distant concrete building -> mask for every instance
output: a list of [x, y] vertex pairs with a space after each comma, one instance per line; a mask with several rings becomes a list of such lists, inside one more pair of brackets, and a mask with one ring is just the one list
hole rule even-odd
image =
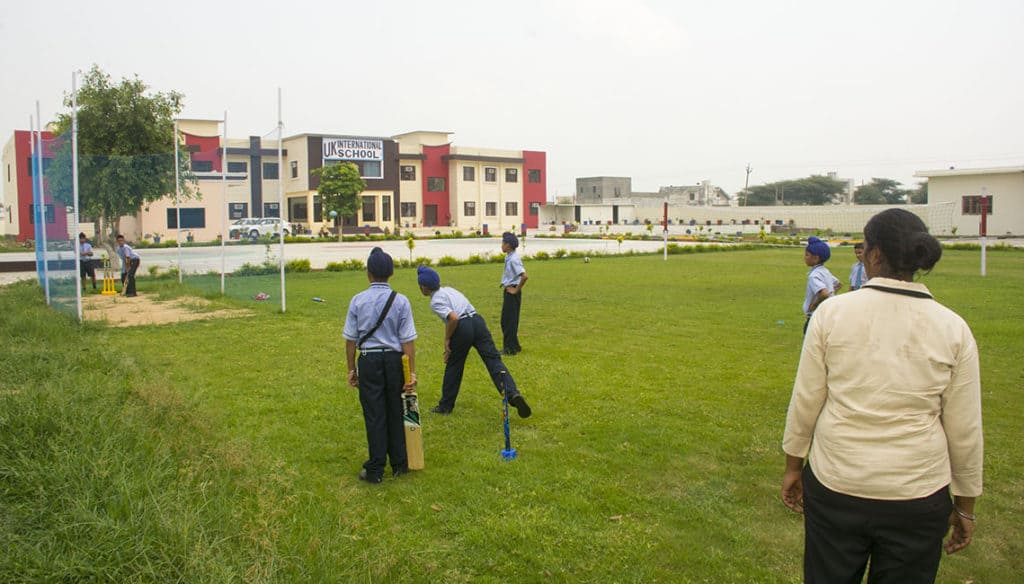
[[928, 178], [928, 205], [946, 202], [953, 203], [955, 207], [953, 222], [958, 235], [975, 236], [979, 234], [982, 195], [987, 198], [987, 231], [989, 236], [1024, 235], [1024, 166], [1009, 166], [1003, 167], [918, 171], [913, 176]]
[[619, 203], [626, 202], [632, 194], [631, 177], [586, 177], [576, 179], [576, 203], [583, 204]]

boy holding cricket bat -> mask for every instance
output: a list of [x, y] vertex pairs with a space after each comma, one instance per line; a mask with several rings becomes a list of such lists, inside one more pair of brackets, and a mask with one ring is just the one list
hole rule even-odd
[[[369, 457], [359, 474], [359, 479], [371, 483], [381, 483], [386, 465], [389, 459], [393, 475], [398, 476], [409, 472], [403, 418], [403, 392], [413, 392], [416, 384], [414, 342], [417, 336], [409, 300], [389, 287], [388, 280], [393, 274], [393, 259], [379, 247], [374, 247], [367, 261], [367, 276], [371, 286], [351, 299], [343, 331], [346, 344], [349, 386], [358, 388], [367, 436]], [[408, 383], [404, 379], [402, 355], [408, 356], [410, 372]]]

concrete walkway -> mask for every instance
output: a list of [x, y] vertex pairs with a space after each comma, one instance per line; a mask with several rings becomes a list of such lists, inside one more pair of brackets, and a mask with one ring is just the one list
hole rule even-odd
[[[243, 245], [223, 246], [223, 256], [221, 246], [181, 248], [180, 263], [185, 274], [220, 272], [222, 267], [228, 274], [246, 263], [261, 264], [269, 257], [276, 263], [281, 253], [280, 243], [269, 245]], [[284, 247], [284, 260], [309, 259], [313, 269], [324, 269], [329, 262], [340, 262], [351, 259], [366, 260], [372, 247], [380, 247], [397, 259], [410, 259], [410, 252], [405, 241], [392, 240], [376, 242], [362, 242], [286, 243]], [[615, 240], [546, 238], [529, 237], [520, 243], [520, 255], [527, 256], [543, 251], [553, 255], [559, 248], [569, 252], [610, 254], [636, 252], [650, 253], [662, 251], [662, 241], [624, 240], [620, 247]], [[464, 260], [475, 254], [501, 255], [499, 237], [459, 239], [416, 239], [411, 258], [426, 257], [434, 261], [446, 256]], [[145, 274], [149, 266], [157, 265], [162, 272], [179, 263], [179, 250], [175, 248], [137, 249], [142, 258], [141, 273]], [[36, 272], [0, 273], [0, 285], [23, 279], [36, 278]], [[0, 261], [35, 260], [34, 252], [19, 252], [0, 255]], [[97, 256], [102, 256], [101, 249], [97, 247]]]

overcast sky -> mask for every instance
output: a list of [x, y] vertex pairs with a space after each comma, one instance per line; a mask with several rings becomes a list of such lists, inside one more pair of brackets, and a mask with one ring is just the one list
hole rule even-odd
[[185, 95], [184, 118], [220, 118], [226, 109], [231, 137], [270, 134], [277, 123], [277, 87], [282, 88], [285, 135], [307, 132], [388, 136], [418, 129], [452, 131], [455, 145], [547, 151], [549, 197], [572, 194], [577, 176], [630, 176], [638, 192], [708, 180], [732, 194], [743, 187], [747, 162], [752, 166], [751, 185], [833, 171], [858, 181], [887, 176], [912, 186], [914, 170], [1024, 164], [1024, 3], [1019, 0], [833, 1], [526, 0], [394, 1], [182, 1], [162, 3], [102, 0], [85, 2], [8, 2], [0, 17], [0, 139], [5, 143], [14, 129], [27, 129], [38, 99], [45, 121], [54, 119], [75, 69], [87, 70], [94, 62], [116, 79], [136, 74], [155, 91], [177, 90]]

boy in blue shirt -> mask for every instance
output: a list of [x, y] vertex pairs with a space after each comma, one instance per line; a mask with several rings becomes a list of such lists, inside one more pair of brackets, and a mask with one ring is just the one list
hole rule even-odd
[[802, 308], [806, 318], [804, 329], [805, 334], [811, 316], [819, 304], [842, 289], [842, 283], [823, 265], [829, 259], [831, 254], [829, 245], [819, 238], [813, 236], [808, 239], [808, 243], [805, 249], [804, 260], [806, 265], [811, 267], [808, 276], [804, 302]]
[[522, 289], [527, 279], [527, 275], [521, 259], [516, 251], [519, 244], [518, 240], [512, 232], [505, 232], [502, 236], [501, 250], [506, 256], [501, 283], [503, 291], [503, 301], [501, 317], [501, 324], [503, 335], [503, 349], [502, 354], [511, 356], [520, 352], [522, 348], [519, 341], [518, 332], [522, 299]]
[[441, 287], [439, 273], [426, 266], [419, 266], [418, 271], [418, 281], [422, 295], [430, 297], [430, 308], [445, 324], [444, 360], [446, 364], [440, 402], [431, 412], [448, 415], [453, 409], [458, 395], [469, 350], [474, 347], [487, 368], [493, 382], [500, 393], [504, 387], [511, 405], [515, 407], [520, 417], [525, 418], [531, 416], [531, 410], [516, 386], [515, 382], [502, 360], [484, 319], [462, 293], [451, 287]]
[[850, 291], [858, 290], [867, 280], [863, 262], [863, 256], [864, 242], [859, 242], [854, 245], [854, 250], [857, 261], [851, 268], [850, 279]]
[[[388, 459], [395, 477], [409, 472], [403, 421], [403, 392], [412, 392], [416, 386], [414, 342], [417, 336], [409, 300], [389, 287], [388, 280], [393, 274], [393, 259], [379, 247], [374, 247], [367, 261], [367, 276], [371, 286], [351, 299], [342, 333], [346, 341], [347, 379], [350, 386], [358, 389], [367, 435], [369, 457], [359, 474], [359, 479], [371, 483], [381, 483]], [[403, 354], [409, 356], [410, 382], [405, 382], [402, 361]]]

